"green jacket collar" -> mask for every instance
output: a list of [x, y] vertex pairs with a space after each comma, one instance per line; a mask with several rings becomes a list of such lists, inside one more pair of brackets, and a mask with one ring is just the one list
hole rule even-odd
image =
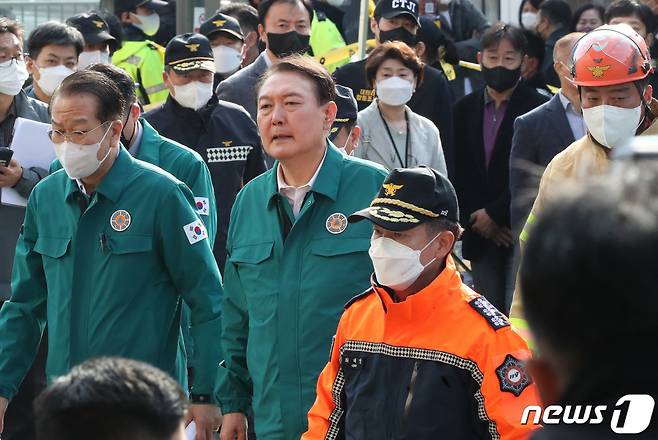
[[137, 155], [138, 159], [152, 164], [158, 166], [160, 165], [160, 145], [163, 139], [161, 135], [143, 118], [139, 118], [139, 123], [140, 121], [143, 130]]
[[[340, 178], [342, 170], [343, 154], [327, 139], [327, 150], [325, 158], [311, 191], [325, 196], [335, 201], [337, 197]], [[273, 199], [279, 195], [277, 181], [277, 169], [279, 163], [277, 160], [271, 170], [269, 170], [268, 183], [267, 207], [270, 207]]]
[[[126, 149], [120, 145], [120, 151], [114, 163], [97, 188], [96, 192], [116, 203], [124, 190], [132, 179], [134, 172], [132, 169], [134, 167], [135, 161]], [[68, 199], [76, 192], [80, 192], [75, 180], [67, 177], [66, 199]], [[65, 172], [64, 170], [59, 172]]]

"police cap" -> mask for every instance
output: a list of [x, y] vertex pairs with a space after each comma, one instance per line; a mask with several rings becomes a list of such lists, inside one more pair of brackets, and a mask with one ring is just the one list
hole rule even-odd
[[169, 67], [178, 73], [185, 73], [194, 70], [206, 70], [215, 73], [215, 66], [212, 49], [209, 40], [203, 35], [196, 33], [188, 33], [176, 36], [170, 40], [165, 49], [165, 65]]
[[337, 106], [337, 115], [331, 128], [329, 137], [332, 141], [337, 135], [342, 126], [357, 119], [358, 112], [358, 108], [356, 100], [351, 89], [341, 85], [336, 85], [336, 95], [335, 102]]
[[200, 33], [210, 39], [210, 37], [220, 32], [226, 33], [244, 42], [244, 37], [238, 20], [233, 17], [220, 13], [218, 13], [201, 24], [200, 29]]
[[457, 197], [454, 188], [448, 179], [440, 173], [428, 167], [423, 166], [415, 168], [397, 168], [392, 171], [384, 182], [378, 194], [369, 207], [352, 214], [347, 220], [352, 223], [367, 219], [387, 230], [396, 231], [408, 230], [425, 222], [442, 217], [455, 222], [459, 221], [459, 213]]
[[90, 44], [106, 43], [111, 44], [117, 40], [111, 34], [107, 22], [98, 14], [94, 12], [84, 12], [74, 15], [66, 20], [66, 24], [76, 28], [84, 37], [85, 43]]

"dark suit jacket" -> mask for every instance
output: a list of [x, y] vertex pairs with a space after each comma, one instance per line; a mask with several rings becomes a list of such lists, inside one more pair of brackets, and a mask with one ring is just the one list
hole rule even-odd
[[523, 115], [518, 117], [514, 123], [514, 132], [510, 157], [511, 224], [516, 237], [523, 227], [537, 193], [543, 170], [554, 157], [568, 146], [575, 140], [559, 95], [555, 95], [550, 101]]
[[510, 98], [506, 112], [498, 132], [492, 157], [488, 169], [485, 164], [483, 133], [484, 99], [484, 89], [469, 94], [456, 103], [454, 109], [455, 142], [456, 148], [455, 186], [458, 194], [462, 224], [466, 229], [463, 239], [463, 251], [466, 258], [477, 258], [486, 243], [484, 238], [470, 229], [469, 216], [476, 210], [484, 208], [495, 223], [502, 227], [510, 227], [509, 158], [513, 133], [513, 124], [515, 119], [545, 102], [547, 98], [520, 82]]

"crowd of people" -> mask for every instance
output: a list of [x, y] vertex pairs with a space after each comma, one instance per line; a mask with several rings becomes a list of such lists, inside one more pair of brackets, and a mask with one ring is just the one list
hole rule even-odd
[[[658, 5], [616, 0], [606, 7], [586, 3], [573, 12], [565, 0], [523, 0], [515, 23], [492, 23], [468, 0], [439, 1], [433, 9], [414, 0], [379, 0], [371, 7], [370, 30], [376, 43], [365, 59], [326, 62], [324, 55], [355, 40], [353, 2], [269, 0], [225, 4], [194, 33], [174, 35], [166, 21], [173, 5], [162, 0], [114, 0], [114, 11], [94, 10], [40, 24], [25, 37], [18, 21], [0, 16], [0, 192], [13, 189], [27, 205], [0, 204], [0, 432], [9, 440], [107, 439], [184, 440], [193, 426], [195, 440], [298, 439], [518, 439], [609, 438], [626, 424], [610, 411], [602, 423], [558, 423], [525, 423], [526, 409], [557, 405], [618, 405], [624, 395], [658, 396], [658, 384], [650, 368], [658, 323], [655, 318], [658, 252], [657, 166], [650, 160], [613, 162], [612, 156], [633, 137], [658, 135], [658, 76], [652, 54], [657, 51]], [[46, 168], [25, 165], [13, 156], [14, 128], [19, 118], [46, 123], [56, 159]], [[637, 438], [657, 438], [658, 424], [652, 413]]]

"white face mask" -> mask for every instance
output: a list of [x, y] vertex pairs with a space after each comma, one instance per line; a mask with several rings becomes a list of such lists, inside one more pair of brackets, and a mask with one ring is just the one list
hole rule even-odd
[[637, 129], [641, 122], [641, 111], [642, 105], [632, 108], [623, 108], [607, 105], [600, 105], [592, 108], [582, 109], [584, 121], [590, 133], [597, 142], [609, 148], [613, 148], [618, 145], [620, 141], [635, 136]]
[[352, 152], [348, 154], [346, 150], [347, 145], [350, 141], [351, 136], [353, 128], [348, 132], [347, 138], [343, 146], [338, 148], [345, 156], [353, 155], [354, 150], [352, 150]]
[[14, 96], [20, 93], [25, 82], [29, 76], [29, 73], [27, 72], [26, 65], [24, 60], [15, 60], [11, 59], [0, 64], [0, 93], [10, 96]]
[[136, 27], [140, 29], [144, 34], [148, 36], [152, 36], [156, 34], [159, 29], [160, 25], [160, 19], [159, 14], [153, 13], [150, 15], [142, 15], [136, 14], [131, 12], [130, 14], [138, 19], [142, 23], [131, 23]]
[[75, 144], [67, 140], [61, 143], [54, 143], [55, 152], [57, 157], [68, 176], [72, 179], [82, 179], [91, 175], [99, 169], [102, 164], [108, 157], [111, 149], [109, 147], [107, 153], [102, 160], [97, 160], [97, 155], [102, 143], [111, 127], [110, 125], [101, 139], [98, 143], [90, 145]]
[[521, 16], [521, 25], [522, 25], [524, 29], [534, 31], [537, 24], [537, 13], [533, 12], [523, 12]]
[[421, 253], [441, 234], [437, 234], [434, 238], [429, 241], [421, 250], [414, 250], [392, 239], [384, 237], [379, 237], [371, 240], [371, 244], [369, 250], [369, 254], [373, 264], [377, 281], [381, 284], [390, 288], [400, 291], [404, 290], [413, 284], [423, 272], [426, 267], [437, 259], [434, 258], [424, 266], [420, 261]]
[[174, 95], [173, 97], [181, 106], [192, 109], [196, 111], [206, 105], [213, 95], [213, 83], [205, 83], [198, 81], [193, 81], [187, 84], [179, 86], [174, 85]]
[[99, 50], [94, 51], [84, 51], [79, 55], [78, 64], [78, 69], [82, 69], [93, 64], [110, 64], [109, 52], [102, 52]]
[[52, 67], [40, 68], [38, 69], [40, 77], [36, 82], [41, 90], [48, 96], [52, 96], [54, 92], [59, 86], [65, 78], [74, 73], [75, 71], [63, 65], [57, 65], [59, 66]]
[[217, 73], [224, 74], [231, 74], [238, 70], [242, 61], [242, 56], [240, 51], [228, 46], [221, 45], [213, 48], [213, 52], [216, 70]]
[[376, 84], [376, 92], [379, 99], [387, 105], [398, 106], [405, 104], [410, 100], [414, 92], [414, 87], [412, 83], [397, 76], [394, 76], [381, 81]]

